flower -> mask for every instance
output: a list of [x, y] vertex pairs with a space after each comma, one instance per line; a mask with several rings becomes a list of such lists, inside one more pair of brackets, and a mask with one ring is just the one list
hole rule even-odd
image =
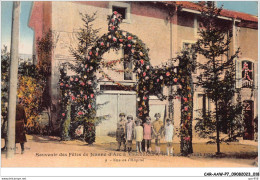
[[86, 75], [83, 76], [86, 80], [87, 76]]
[[105, 44], [102, 42], [99, 44], [102, 46]]
[[138, 53], [141, 55], [139, 56], [143, 56], [143, 53], [142, 52]]
[[184, 140], [186, 141], [190, 141], [190, 137], [188, 136], [189, 137], [185, 137]]
[[111, 46], [109, 45], [111, 44], [107, 43], [107, 47]]
[[140, 62], [143, 66], [144, 63], [144, 60], [142, 59], [141, 58]]
[[167, 71], [166, 76], [170, 76], [170, 72], [168, 72]]
[[71, 98], [73, 101], [77, 99], [73, 96], [71, 96]]
[[133, 38], [130, 36], [128, 36], [128, 40], [131, 40]]
[[92, 107], [90, 103], [88, 106], [90, 109]]
[[191, 97], [191, 94], [188, 94], [188, 97]]
[[125, 31], [121, 34], [124, 36], [126, 36], [126, 32]]
[[78, 81], [78, 78], [75, 78], [75, 81]]
[[159, 82], [159, 79], [157, 79], [157, 82]]
[[115, 20], [115, 18], [112, 18], [111, 21], [114, 22]]
[[80, 111], [79, 113], [78, 111], [78, 115], [83, 115], [84, 113]]
[[88, 82], [89, 86], [90, 85], [92, 84], [90, 79]]
[[86, 68], [89, 66], [86, 64], [85, 67]]
[[83, 91], [80, 91], [81, 96], [83, 93]]
[[136, 51], [133, 49], [131, 49], [131, 52], [134, 53]]
[[90, 50], [89, 55], [92, 55], [92, 51], [91, 52]]
[[174, 79], [175, 84], [178, 80], [177, 78], [174, 78]]
[[131, 47], [131, 44], [128, 44], [128, 47]]
[[146, 67], [146, 69], [149, 69], [150, 68], [148, 64]]
[[69, 87], [68, 83], [67, 85], [66, 83], [66, 87]]
[[111, 35], [109, 35], [108, 38], [111, 39]]
[[63, 118], [65, 115], [65, 113], [62, 113]]
[[120, 42], [123, 42], [123, 39], [119, 39]]
[[90, 60], [90, 56], [87, 56], [87, 59]]
[[94, 67], [90, 66], [90, 70], [93, 70], [93, 68]]
[[140, 67], [139, 69], [138, 67], [137, 72], [140, 73], [141, 71]]
[[146, 96], [142, 99], [147, 100], [147, 97]]
[[160, 77], [161, 81], [163, 78], [162, 74]]
[[60, 86], [63, 86], [65, 84], [61, 83], [60, 82]]
[[114, 42], [117, 40], [114, 36], [113, 39]]
[[114, 11], [113, 14], [117, 15], [119, 13], [116, 11]]
[[185, 106], [184, 109], [186, 111], [188, 111], [188, 106]]
[[73, 81], [75, 79], [71, 78], [70, 77], [70, 81]]
[[86, 100], [88, 98], [86, 94], [84, 97]]
[[147, 76], [146, 75], [145, 80], [148, 80], [150, 78]]
[[115, 26], [112, 26], [111, 29], [114, 30], [115, 28]]
[[96, 56], [98, 56], [98, 52], [96, 52]]
[[143, 76], [146, 76], [146, 72], [143, 72]]
[[183, 98], [183, 99], [186, 103], [188, 100], [187, 98]]
[[94, 94], [91, 94], [91, 98], [95, 97], [94, 96]]
[[142, 107], [138, 108], [139, 111], [143, 110], [142, 109]]

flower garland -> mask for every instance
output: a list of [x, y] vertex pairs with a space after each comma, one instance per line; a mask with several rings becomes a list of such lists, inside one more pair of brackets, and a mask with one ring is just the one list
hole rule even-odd
[[[117, 71], [117, 69], [113, 69], [113, 66], [123, 61], [131, 61], [134, 67], [133, 71], [137, 76], [137, 84], [131, 87], [137, 91], [138, 117], [145, 121], [145, 117], [149, 116], [149, 94], [153, 91], [157, 94], [161, 91], [161, 87], [166, 86], [178, 85], [178, 93], [182, 103], [181, 108], [182, 113], [181, 118], [181, 152], [185, 155], [192, 153], [192, 131], [193, 91], [193, 85], [191, 75], [192, 65], [192, 61], [194, 57], [190, 58], [190, 54], [185, 53], [181, 56], [176, 57], [180, 61], [179, 68], [172, 66], [164, 66], [161, 68], [153, 68], [150, 63], [148, 54], [148, 50], [143, 42], [136, 36], [126, 31], [120, 30], [119, 25], [123, 18], [115, 11], [112, 15], [108, 17], [109, 32], [97, 40], [96, 45], [91, 48], [84, 58], [80, 69], [79, 76], [75, 77], [65, 78], [60, 80], [60, 86], [63, 91], [62, 97], [65, 98], [65, 102], [69, 99], [73, 102], [77, 102], [78, 106], [78, 111], [76, 115], [86, 117], [89, 119], [94, 119], [96, 114], [96, 93], [95, 89], [97, 85], [97, 79], [94, 73], [98, 70], [105, 78], [128, 91], [129, 88], [115, 81], [101, 69], [102, 66]], [[123, 59], [107, 62], [102, 61], [102, 55], [111, 49], [118, 50], [122, 48], [124, 51], [125, 55]], [[91, 141], [93, 144], [93, 138], [95, 129], [92, 124], [91, 129], [89, 125], [85, 125], [86, 141]], [[66, 111], [62, 111], [62, 116], [66, 116]]]

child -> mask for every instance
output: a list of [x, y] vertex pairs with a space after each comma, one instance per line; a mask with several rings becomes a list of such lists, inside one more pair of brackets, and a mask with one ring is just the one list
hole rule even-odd
[[137, 118], [135, 122], [136, 125], [135, 130], [136, 147], [137, 153], [139, 152], [142, 153], [142, 150], [141, 143], [143, 139], [143, 127], [141, 125], [141, 120]]
[[124, 149], [124, 151], [126, 151], [126, 147], [125, 132], [126, 121], [127, 122], [125, 119], [125, 115], [124, 113], [120, 113], [119, 116], [120, 120], [117, 124], [116, 137], [117, 143], [118, 141], [118, 146], [117, 151], [120, 151], [121, 143], [123, 143]]
[[152, 131], [153, 131], [152, 128], [151, 121], [151, 117], [147, 116], [149, 117], [146, 117], [146, 122], [142, 125], [144, 126], [143, 131], [144, 133], [143, 138], [145, 141], [145, 152], [147, 152], [147, 148], [151, 154], [151, 147]]
[[168, 157], [170, 153], [172, 156], [173, 154], [173, 146], [172, 142], [174, 135], [174, 129], [173, 125], [171, 121], [171, 119], [167, 118], [166, 120], [166, 124], [164, 129], [165, 135], [165, 140], [167, 144], [167, 148], [166, 150], [167, 152]]
[[155, 147], [156, 153], [160, 154], [160, 142], [161, 136], [163, 129], [163, 123], [160, 119], [161, 116], [160, 113], [156, 113], [154, 117], [155, 117], [155, 120], [152, 125], [153, 129], [153, 132], [155, 136]]
[[133, 134], [134, 130], [134, 127], [133, 116], [129, 115], [128, 117], [127, 115], [127, 121], [125, 129], [126, 127], [126, 132], [127, 148], [127, 149], [129, 153], [132, 149], [132, 141], [134, 133]]

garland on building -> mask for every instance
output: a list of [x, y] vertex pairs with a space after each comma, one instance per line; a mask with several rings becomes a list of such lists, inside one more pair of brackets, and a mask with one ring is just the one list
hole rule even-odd
[[[190, 56], [189, 52], [184, 53], [176, 58], [180, 63], [179, 68], [172, 65], [159, 68], [152, 67], [149, 60], [148, 50], [143, 42], [136, 36], [128, 32], [119, 29], [119, 25], [122, 20], [122, 16], [115, 11], [112, 15], [108, 17], [108, 28], [109, 32], [97, 40], [95, 44], [87, 53], [84, 57], [77, 56], [77, 59], [83, 60], [78, 72], [79, 76], [60, 78], [60, 86], [62, 94], [62, 104], [67, 104], [68, 100], [78, 103], [77, 113], [78, 117], [86, 118], [92, 120], [91, 123], [86, 122], [85, 127], [85, 140], [90, 144], [94, 142], [95, 132], [95, 125], [94, 121], [96, 114], [96, 99], [97, 91], [95, 90], [97, 86], [97, 78], [94, 73], [98, 71], [107, 79], [127, 90], [129, 90], [129, 88], [115, 81], [107, 74], [102, 69], [103, 66], [112, 70], [117, 71], [117, 69], [113, 69], [113, 66], [124, 61], [131, 61], [134, 66], [133, 72], [136, 73], [137, 79], [136, 85], [129, 87], [137, 91], [138, 111], [138, 117], [145, 121], [145, 117], [149, 116], [149, 96], [150, 92], [154, 92], [160, 99], [164, 99], [167, 97], [163, 95], [161, 90], [163, 86], [167, 86], [178, 85], [178, 93], [181, 99], [182, 104], [181, 109], [182, 113], [181, 120], [181, 152], [185, 155], [192, 153], [192, 145], [191, 141], [192, 133], [192, 114], [193, 106], [192, 102], [193, 96], [193, 90], [191, 74], [193, 67], [191, 63], [194, 60], [195, 56]], [[112, 49], [117, 50], [124, 49], [124, 58], [108, 62], [102, 61], [102, 55]], [[62, 107], [61, 117], [65, 120], [66, 118], [66, 109], [64, 105]]]

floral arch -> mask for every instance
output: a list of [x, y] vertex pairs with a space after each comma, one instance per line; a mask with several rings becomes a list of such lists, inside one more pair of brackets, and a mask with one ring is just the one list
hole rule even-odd
[[[78, 106], [77, 111], [77, 116], [88, 119], [85, 124], [85, 141], [91, 144], [95, 141], [95, 129], [96, 103], [95, 96], [99, 93], [96, 92], [97, 80], [95, 72], [99, 71], [109, 80], [127, 90], [130, 88], [136, 91], [138, 96], [138, 117], [144, 121], [145, 117], [149, 116], [149, 93], [152, 91], [159, 93], [162, 86], [167, 86], [178, 85], [178, 95], [170, 98], [177, 98], [181, 99], [181, 125], [180, 129], [181, 145], [181, 152], [185, 155], [192, 153], [192, 129], [193, 93], [191, 72], [194, 67], [192, 63], [196, 55], [192, 55], [188, 52], [184, 52], [175, 59], [179, 61], [179, 66], [165, 65], [156, 68], [151, 66], [148, 54], [148, 50], [143, 42], [135, 35], [119, 29], [119, 25], [122, 21], [122, 16], [115, 11], [108, 19], [108, 33], [99, 38], [87, 54], [83, 57], [81, 67], [77, 69], [79, 76], [71, 77], [67, 77], [65, 72], [61, 70], [60, 86], [61, 94], [64, 103], [61, 109], [61, 117], [64, 123], [66, 118], [68, 118], [70, 111], [67, 107], [68, 102], [77, 102]], [[121, 61], [128, 61], [133, 63], [134, 67], [132, 71], [137, 74], [137, 80], [136, 84], [130, 87], [116, 82], [107, 74], [102, 70], [102, 66], [109, 67], [111, 70], [114, 65]], [[106, 62], [102, 61], [102, 55], [111, 49], [118, 50], [122, 48], [124, 51], [125, 57], [117, 61]], [[167, 96], [160, 95], [161, 100]]]

